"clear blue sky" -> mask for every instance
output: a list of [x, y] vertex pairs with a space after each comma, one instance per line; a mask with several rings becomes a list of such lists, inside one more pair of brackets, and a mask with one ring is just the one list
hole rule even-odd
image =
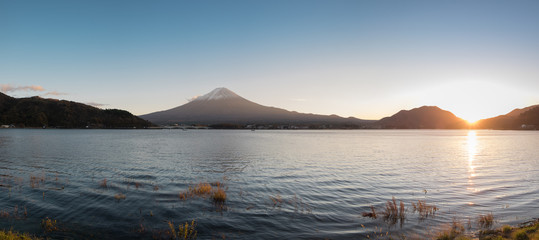
[[375, 119], [393, 114], [399, 110], [428, 105], [437, 105], [461, 117], [472, 119], [504, 114], [512, 109], [539, 103], [539, 1], [384, 1], [315, 1], [92, 1], [14, 1], [0, 0], [0, 88], [9, 95], [19, 97], [37, 95], [89, 103], [105, 104], [103, 108], [126, 109], [137, 115], [171, 108], [186, 103], [188, 98], [206, 93], [217, 87], [225, 87], [248, 99], [258, 103], [297, 111]]

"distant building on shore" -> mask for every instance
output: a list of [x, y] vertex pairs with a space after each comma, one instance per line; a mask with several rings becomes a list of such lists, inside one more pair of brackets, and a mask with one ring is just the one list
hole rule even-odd
[[521, 125], [521, 129], [530, 130], [536, 130], [536, 126], [535, 125], [531, 125], [523, 124]]

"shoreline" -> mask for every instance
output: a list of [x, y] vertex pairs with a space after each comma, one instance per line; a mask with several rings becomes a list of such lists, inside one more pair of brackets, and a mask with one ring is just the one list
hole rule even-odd
[[[505, 225], [501, 227], [494, 229], [487, 228], [470, 234], [465, 231], [461, 222], [454, 221], [451, 226], [447, 229], [421, 236], [408, 236], [405, 234], [399, 236], [398, 239], [425, 239], [448, 240], [507, 240], [511, 239], [520, 240], [539, 240], [539, 218], [534, 218], [531, 220], [520, 223], [515, 226]], [[42, 223], [42, 228], [44, 228], [43, 236], [37, 236], [29, 233], [21, 232], [12, 229], [0, 229], [0, 240], [36, 240], [49, 239], [50, 237], [49, 233], [56, 231], [61, 231], [52, 224], [46, 224]], [[374, 239], [392, 239], [394, 237], [390, 235], [383, 234], [379, 236], [373, 235]]]

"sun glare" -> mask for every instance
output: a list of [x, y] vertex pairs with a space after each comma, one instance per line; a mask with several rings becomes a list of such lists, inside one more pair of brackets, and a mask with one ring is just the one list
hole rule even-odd
[[484, 109], [486, 108], [478, 104], [468, 103], [469, 104], [463, 103], [455, 103], [451, 105], [453, 106], [447, 107], [447, 108], [458, 117], [463, 119], [465, 120], [471, 125], [482, 119], [485, 119], [493, 116], [491, 114], [490, 112]]
[[[517, 106], [521, 106], [520, 100], [519, 90], [513, 88], [505, 85], [489, 81], [471, 80], [463, 80], [459, 81], [454, 81], [430, 86], [407, 93], [406, 97], [412, 99], [412, 103], [416, 105], [425, 104], [436, 106], [448, 111], [465, 120], [470, 124], [474, 124], [479, 120], [495, 117], [499, 115], [506, 114]], [[514, 101], [500, 98], [500, 96], [517, 96]]]
[[468, 123], [468, 124], [472, 125], [476, 123], [476, 122], [480, 120], [479, 118], [465, 118], [465, 119]]
[[494, 117], [504, 112], [504, 110], [495, 110], [490, 106], [486, 103], [473, 101], [473, 100], [464, 99], [461, 101], [455, 101], [445, 104], [439, 104], [446, 110], [450, 111], [458, 117], [467, 121], [471, 125], [475, 124], [478, 120]]
[[[458, 117], [462, 118], [468, 122], [468, 124], [472, 125], [481, 119], [486, 118], [488, 118], [487, 117], [480, 114], [480, 110], [473, 108], [473, 106], [459, 106], [458, 110], [454, 110], [454, 114]], [[481, 109], [480, 106], [478, 109]]]

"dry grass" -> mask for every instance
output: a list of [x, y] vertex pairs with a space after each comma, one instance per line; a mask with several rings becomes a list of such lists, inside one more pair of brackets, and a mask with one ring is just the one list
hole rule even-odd
[[362, 216], [365, 217], [369, 217], [375, 219], [377, 218], [377, 216], [374, 206], [371, 205], [370, 207], [371, 211], [370, 212], [366, 212], [362, 213]]
[[184, 200], [188, 198], [197, 196], [200, 197], [205, 197], [209, 196], [212, 192], [212, 186], [208, 183], [198, 183], [197, 185], [193, 186], [189, 186], [188, 190], [186, 191], [180, 192], [179, 195], [180, 199]]
[[170, 221], [168, 221], [170, 236], [173, 239], [197, 239], [196, 223], [193, 219], [191, 223], [187, 222], [186, 223], [182, 225], [183, 224], [178, 225], [178, 231], [175, 230], [174, 224]]
[[57, 222], [57, 220], [54, 220], [47, 217], [41, 221], [41, 226], [44, 230], [46, 232], [58, 231], [59, 230]]
[[526, 232], [525, 230], [519, 230], [514, 233], [514, 238], [512, 239], [519, 240], [529, 240], [530, 238]]
[[225, 192], [222, 188], [218, 187], [217, 190], [213, 191], [213, 192], [211, 197], [214, 203], [224, 203], [226, 200], [227, 196]]
[[0, 240], [40, 240], [42, 239], [28, 234], [26, 233], [21, 233], [15, 232], [11, 230], [7, 231], [3, 230], [0, 230]]
[[506, 240], [510, 239], [515, 240], [539, 240], [539, 219], [530, 222], [524, 223], [519, 227], [513, 227], [506, 225], [498, 229], [492, 230], [485, 230], [479, 231], [479, 240]]
[[117, 193], [119, 194], [115, 194], [114, 197], [117, 201], [123, 200], [126, 199], [126, 195], [121, 193]]
[[[539, 219], [536, 220], [521, 224], [521, 227], [513, 227], [506, 225], [498, 229], [490, 230], [480, 230], [477, 234], [479, 236], [472, 239], [487, 240], [539, 240]], [[468, 240], [473, 238], [466, 236], [463, 224], [455, 219], [454, 218], [452, 224], [445, 230], [437, 234], [436, 240]], [[486, 215], [480, 215], [478, 219], [478, 224], [483, 228], [490, 228], [495, 220], [491, 213]]]
[[451, 224], [448, 229], [445, 230], [438, 234], [439, 235], [435, 238], [438, 240], [446, 240], [463, 239], [467, 239], [463, 236], [465, 229], [463, 225], [463, 224], [455, 219], [454, 218]]
[[188, 190], [179, 193], [179, 197], [181, 200], [185, 200], [189, 198], [198, 197], [206, 198], [209, 197], [213, 202], [217, 208], [218, 211], [222, 211], [226, 209], [225, 203], [227, 198], [227, 193], [226, 195], [225, 189], [222, 188], [223, 184], [219, 182], [213, 183], [199, 183], [193, 186], [189, 186]]
[[100, 187], [107, 188], [107, 179], [106, 178], [104, 179], [100, 182]]
[[[209, 184], [211, 183], [199, 183], [193, 186], [189, 186], [188, 190], [179, 193], [179, 198], [183, 200], [194, 197], [204, 197], [202, 198], [210, 197], [215, 202], [222, 202], [226, 201], [226, 195], [225, 190], [221, 186], [223, 185], [219, 182]], [[212, 187], [215, 186], [216, 188]]]
[[141, 234], [146, 232], [146, 229], [142, 223], [140, 223], [138, 227], [138, 228], [135, 229], [136, 232]]
[[504, 225], [502, 228], [502, 232], [503, 234], [507, 234], [511, 233], [512, 229], [512, 227], [508, 225]]
[[10, 217], [10, 213], [9, 212], [4, 210], [0, 210], [0, 218], [8, 218]]
[[23, 211], [19, 211], [19, 209], [18, 205], [15, 205], [11, 213], [7, 210], [0, 210], [0, 218], [15, 219], [26, 219], [28, 215], [27, 209], [25, 206]]
[[274, 195], [276, 196], [271, 196], [269, 197], [272, 202], [273, 202], [273, 206], [276, 207], [274, 206], [278, 206], [280, 207], [283, 202], [283, 201], [282, 197], [278, 194]]
[[382, 213], [383, 215], [385, 220], [392, 222], [390, 223], [395, 223], [400, 220], [401, 222], [402, 223], [406, 217], [406, 207], [405, 209], [404, 204], [401, 200], [397, 206], [397, 202], [395, 198], [396, 197], [392, 197], [392, 200], [386, 202], [385, 209], [386, 210]]
[[480, 228], [485, 229], [489, 229], [493, 226], [494, 222], [494, 217], [492, 213], [491, 213], [484, 215], [480, 215], [478, 219], [478, 224]]
[[418, 199], [417, 204], [413, 202], [412, 201], [413, 210], [414, 214], [417, 211], [421, 219], [422, 218], [426, 218], [435, 214], [437, 210], [440, 210], [434, 205], [430, 205], [426, 204], [426, 202]]
[[539, 219], [536, 219], [535, 221], [525, 224], [521, 227], [517, 229], [513, 229], [516, 230], [510, 235], [514, 238], [512, 239], [523, 240], [527, 239], [534, 240], [539, 240]]
[[210, 184], [206, 183], [199, 183], [199, 184], [193, 187], [189, 187], [189, 192], [197, 196], [206, 196], [212, 193], [212, 187]]
[[186, 200], [189, 196], [189, 193], [187, 192], [180, 192], [179, 194], [179, 198], [182, 200]]
[[303, 202], [302, 198], [297, 196], [295, 193], [293, 198], [288, 201], [294, 208], [295, 213], [296, 212], [300, 211], [303, 212], [305, 211], [311, 213], [312, 211], [312, 207], [307, 204], [308, 203]]
[[44, 175], [40, 176], [38, 176], [30, 175], [30, 184], [31, 188], [39, 188], [41, 184], [44, 184], [45, 180], [45, 179]]
[[312, 213], [312, 208], [308, 203], [304, 202], [302, 198], [297, 196], [295, 193], [293, 197], [291, 197], [283, 198], [280, 194], [276, 194], [273, 196], [269, 196], [269, 198], [273, 204], [272, 207], [275, 208], [281, 209], [282, 207], [289, 208], [293, 209], [295, 213], [302, 212]]

